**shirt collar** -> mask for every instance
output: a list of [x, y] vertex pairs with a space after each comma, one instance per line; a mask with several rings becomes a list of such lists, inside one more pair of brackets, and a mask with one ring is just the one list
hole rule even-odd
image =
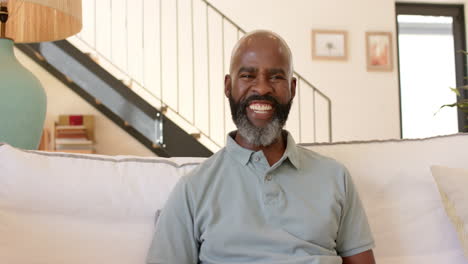
[[287, 133], [287, 144], [285, 152], [283, 156], [287, 157], [293, 166], [297, 169], [301, 168], [300, 167], [300, 162], [298, 152], [298, 148], [292, 136], [288, 131], [284, 130], [285, 133]]
[[246, 165], [249, 161], [251, 156], [254, 152], [255, 151], [251, 150], [241, 147], [234, 139], [235, 136], [237, 131], [231, 131], [227, 136], [226, 150], [231, 153], [234, 157], [236, 159], [243, 165]]
[[[234, 158], [238, 160], [242, 165], [246, 165], [249, 161], [254, 151], [241, 147], [234, 139], [236, 131], [228, 133], [227, 137], [226, 150], [232, 154]], [[300, 169], [300, 163], [298, 155], [298, 151], [297, 146], [292, 136], [288, 131], [284, 130], [287, 136], [287, 144], [285, 152], [283, 155], [282, 161], [288, 158], [291, 163], [296, 169]]]

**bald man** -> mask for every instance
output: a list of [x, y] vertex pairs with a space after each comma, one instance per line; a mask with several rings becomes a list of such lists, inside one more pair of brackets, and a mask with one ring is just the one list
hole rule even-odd
[[374, 243], [364, 210], [348, 172], [342, 165], [333, 160], [296, 145], [290, 133], [283, 129], [296, 93], [296, 80], [293, 76], [291, 51], [285, 41], [275, 33], [268, 31], [256, 31], [245, 35], [234, 47], [231, 58], [230, 72], [225, 78], [225, 94], [229, 100], [233, 120], [238, 129], [228, 134], [226, 146], [180, 180], [173, 190], [159, 218], [147, 262], [153, 264], [226, 264], [230, 263], [295, 264], [375, 264], [372, 250]]

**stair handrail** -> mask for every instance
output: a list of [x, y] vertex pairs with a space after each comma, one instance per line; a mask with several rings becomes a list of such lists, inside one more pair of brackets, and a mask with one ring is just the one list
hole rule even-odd
[[[213, 139], [211, 133], [211, 117], [208, 115], [208, 131], [204, 131], [195, 124], [195, 113], [192, 120], [180, 113], [178, 103], [177, 107], [168, 104], [164, 99], [162, 77], [160, 82], [161, 96], [156, 95], [154, 92], [149, 90], [146, 85], [133, 76], [97, 49], [96, 42], [94, 46], [78, 34], [77, 38], [87, 47], [84, 49], [91, 49], [99, 58], [99, 60], [103, 61], [104, 67], [111, 67], [113, 72], [118, 71], [120, 75], [124, 77], [136, 86], [137, 92], [144, 97], [151, 96], [157, 101], [156, 106], [165, 113], [172, 113], [171, 116], [179, 120], [196, 129], [198, 134], [212, 143], [217, 149], [223, 145]], [[294, 75], [297, 79], [299, 100], [296, 100], [300, 117], [302, 108], [301, 107], [300, 90], [304, 87], [313, 90], [313, 127], [314, 141], [317, 141], [317, 126], [316, 95], [325, 100], [327, 105], [327, 119], [328, 141], [332, 142], [332, 103], [329, 97], [319, 90], [300, 74], [294, 70]], [[209, 57], [209, 41], [208, 16], [208, 7], [222, 18], [223, 53], [223, 74], [225, 65], [224, 50], [224, 23], [226, 22], [232, 25], [237, 31], [238, 39], [240, 34], [246, 34], [246, 31], [207, 0], [199, 0], [206, 5], [207, 10], [206, 14], [207, 40], [207, 54]], [[174, 0], [176, 3], [176, 22], [177, 62], [177, 76], [179, 76], [180, 68], [178, 56], [179, 56], [179, 8], [178, 4], [179, 0]], [[194, 6], [194, 0], [190, 0], [191, 4], [192, 50], [192, 57], [196, 53], [193, 48], [194, 34], [193, 18]], [[161, 9], [162, 0], [159, 0], [159, 17], [160, 35], [159, 39], [162, 41], [162, 32], [161, 27], [162, 7]], [[298, 141], [302, 143], [302, 121], [299, 117], [299, 122]], [[162, 66], [162, 44], [160, 44], [160, 65]], [[195, 66], [195, 60], [192, 58], [192, 70]], [[208, 58], [208, 79], [210, 72], [209, 67], [210, 67]], [[180, 99], [179, 91], [177, 94], [177, 103]], [[94, 31], [96, 37], [96, 24], [94, 24]], [[227, 133], [225, 123], [223, 133]], [[96, 22], [97, 13], [95, 10], [94, 14]], [[126, 12], [125, 18], [127, 22], [128, 11]], [[128, 28], [125, 33], [128, 40]], [[192, 107], [195, 109], [195, 99]], [[226, 119], [226, 113], [223, 113], [224, 119]], [[192, 83], [194, 90], [196, 83]], [[179, 85], [179, 78], [176, 84]], [[129, 48], [127, 44], [127, 54]], [[212, 145], [211, 150], [215, 150]], [[111, 1], [111, 7], [112, 9], [112, 0]]]

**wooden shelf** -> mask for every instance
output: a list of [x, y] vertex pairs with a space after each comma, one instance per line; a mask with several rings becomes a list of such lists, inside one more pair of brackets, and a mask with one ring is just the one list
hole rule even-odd
[[53, 150], [50, 152], [56, 152], [73, 153], [90, 154], [96, 154], [94, 149], [92, 150], [79, 150], [69, 149], [65, 149], [63, 150]]
[[55, 130], [54, 139], [54, 152], [80, 153], [93, 154], [95, 153], [94, 129], [94, 116], [90, 115], [59, 115], [59, 121], [55, 123], [54, 132]]

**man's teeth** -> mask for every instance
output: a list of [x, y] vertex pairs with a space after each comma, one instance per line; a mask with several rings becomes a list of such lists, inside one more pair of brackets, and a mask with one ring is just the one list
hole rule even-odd
[[267, 104], [253, 104], [249, 106], [250, 109], [256, 111], [267, 111], [272, 109], [272, 106]]

